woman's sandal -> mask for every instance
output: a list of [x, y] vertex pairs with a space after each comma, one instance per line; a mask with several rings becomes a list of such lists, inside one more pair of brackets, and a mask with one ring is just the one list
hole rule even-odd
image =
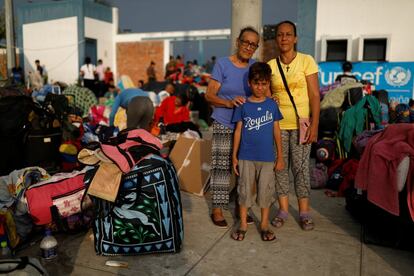
[[306, 217], [304, 218], [300, 218], [300, 225], [303, 230], [308, 231], [313, 230], [314, 228], [314, 223], [311, 217]]
[[262, 241], [266, 241], [267, 242], [276, 240], [276, 236], [275, 235], [272, 231], [268, 230], [261, 230], [261, 237]]
[[285, 219], [281, 218], [277, 216], [271, 221], [271, 223], [275, 228], [279, 228], [283, 226], [285, 222]]
[[234, 231], [231, 236], [233, 240], [239, 241], [243, 241], [245, 237], [247, 230], [238, 229], [235, 233]]

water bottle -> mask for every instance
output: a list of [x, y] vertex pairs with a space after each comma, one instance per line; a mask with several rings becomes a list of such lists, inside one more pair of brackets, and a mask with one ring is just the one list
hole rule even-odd
[[1, 245], [1, 251], [0, 258], [4, 259], [12, 257], [11, 256], [11, 252], [8, 246], [7, 241], [2, 241], [0, 245]]
[[57, 257], [57, 245], [58, 245], [57, 241], [52, 235], [50, 230], [48, 228], [45, 232], [45, 236], [42, 240], [40, 244], [41, 254], [44, 259], [48, 260], [53, 259], [56, 257]]

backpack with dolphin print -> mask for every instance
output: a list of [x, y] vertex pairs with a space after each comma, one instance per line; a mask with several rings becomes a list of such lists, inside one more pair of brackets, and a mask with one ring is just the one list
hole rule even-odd
[[[121, 177], [115, 200], [113, 201], [89, 194], [94, 206], [95, 217], [92, 225], [93, 229], [95, 250], [97, 254], [108, 255], [134, 255], [154, 253], [172, 253], [180, 251], [184, 235], [181, 201], [177, 176], [173, 165], [158, 154], [161, 147], [159, 140], [145, 131], [140, 129], [120, 132], [117, 137], [108, 143], [101, 143], [93, 150], [100, 161], [95, 164], [95, 168], [88, 171], [85, 176], [85, 184], [90, 187], [93, 181], [100, 177], [100, 167], [106, 162], [113, 162], [121, 172]], [[80, 162], [85, 162], [85, 158], [80, 158]], [[87, 163], [91, 164], [91, 159]]]

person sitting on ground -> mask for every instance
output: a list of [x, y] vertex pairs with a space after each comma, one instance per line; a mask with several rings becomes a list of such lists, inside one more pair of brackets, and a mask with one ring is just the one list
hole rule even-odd
[[339, 82], [342, 84], [344, 84], [352, 82], [357, 82], [357, 78], [351, 73], [352, 71], [352, 63], [351, 63], [347, 61], [342, 64], [343, 74], [337, 76], [335, 80], [335, 82]]
[[[256, 200], [261, 209], [261, 221], [260, 225], [261, 233], [261, 239], [264, 241], [272, 241], [276, 239], [274, 233], [269, 230], [269, 214], [270, 206], [274, 201], [275, 187], [274, 183], [275, 179], [274, 169], [280, 172], [284, 167], [284, 163], [282, 152], [281, 131], [279, 125], [279, 120], [283, 118], [275, 101], [265, 96], [269, 88], [272, 71], [268, 64], [261, 62], [257, 62], [250, 67], [248, 75], [248, 84], [252, 91], [252, 94], [243, 105], [236, 107], [232, 120], [236, 125], [234, 135], [232, 161], [233, 169], [238, 179], [239, 184], [237, 188], [240, 217], [240, 225], [237, 231], [233, 233], [231, 237], [235, 240], [240, 241], [244, 239], [247, 229], [247, 214], [248, 210], [253, 204], [254, 197], [252, 191], [257, 190]], [[277, 158], [275, 163], [274, 143], [276, 144], [277, 152]], [[252, 185], [257, 185], [255, 190]]]
[[144, 97], [148, 97], [148, 93], [138, 88], [129, 88], [122, 91], [122, 92], [117, 95], [114, 101], [109, 119], [109, 122], [110, 126], [114, 126], [114, 122], [115, 116], [119, 108], [120, 107], [121, 107], [127, 110], [127, 115], [128, 113], [128, 105], [130, 101], [134, 98], [139, 96]]
[[105, 94], [104, 96], [106, 99], [115, 98], [116, 98], [116, 96], [120, 93], [120, 89], [115, 86], [112, 84], [108, 86], [108, 90]]
[[163, 122], [166, 126], [180, 123], [185, 122], [189, 122], [190, 120], [188, 104], [188, 97], [184, 94], [180, 93], [180, 94], [170, 96], [164, 100], [161, 104], [156, 110], [155, 117], [155, 122], [159, 122], [161, 118], [163, 118]]

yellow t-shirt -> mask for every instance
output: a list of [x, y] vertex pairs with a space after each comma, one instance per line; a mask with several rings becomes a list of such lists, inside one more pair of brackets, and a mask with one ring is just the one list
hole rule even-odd
[[[309, 55], [303, 54], [298, 52], [297, 55], [289, 65], [289, 69], [287, 72], [287, 66], [281, 62], [282, 69], [284, 73], [291, 93], [293, 97], [300, 117], [303, 118], [309, 118], [310, 114], [310, 109], [306, 77], [310, 75], [318, 72], [318, 67], [313, 58]], [[272, 70], [271, 85], [271, 91], [273, 96], [276, 95], [279, 100], [279, 108], [284, 118], [280, 122], [280, 128], [285, 130], [298, 129], [296, 115], [292, 104], [284, 86], [277, 64], [276, 59], [272, 59], [268, 63]]]

